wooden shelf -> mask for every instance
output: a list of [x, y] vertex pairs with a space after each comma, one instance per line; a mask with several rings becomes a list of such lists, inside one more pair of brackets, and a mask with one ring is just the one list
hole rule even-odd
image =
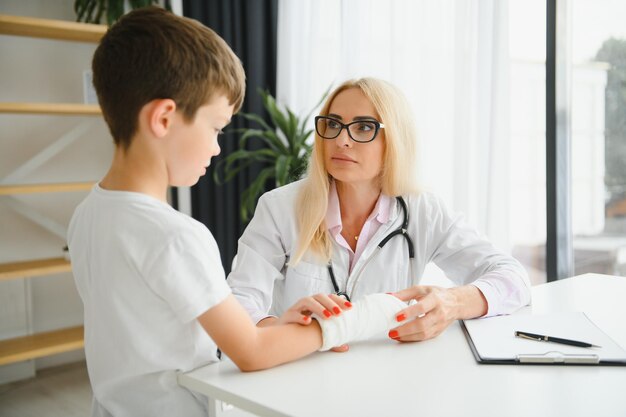
[[10, 339], [0, 341], [0, 366], [8, 364], [79, 349], [84, 347], [84, 333], [83, 326], [69, 328], [48, 332], [35, 334], [18, 338]]
[[89, 191], [96, 182], [77, 182], [75, 183], [61, 183], [39, 184], [6, 185], [0, 185], [0, 195], [8, 195], [21, 194], [38, 193], [61, 192]]
[[101, 111], [98, 105], [92, 104], [64, 103], [32, 103], [4, 102], [0, 104], [0, 113], [36, 114], [67, 115], [100, 115]]
[[[56, 40], [94, 43], [98, 43], [108, 30], [107, 26], [37, 18], [0, 14], [0, 35], [20, 36]], [[78, 349], [84, 347], [83, 326], [78, 326], [0, 341], [0, 366]], [[0, 113], [62, 116], [67, 115], [86, 116], [100, 116], [101, 111], [98, 105], [73, 103], [9, 102], [0, 102]], [[6, 263], [0, 264], [0, 281], [18, 278], [25, 278], [62, 273], [71, 271], [71, 263], [64, 258], [55, 258]], [[16, 194], [54, 192], [87, 191], [93, 186], [94, 182], [75, 182], [75, 183], [0, 185], [0, 196]], [[45, 71], [45, 66], [40, 69]]]
[[61, 258], [54, 258], [26, 261], [0, 264], [0, 280], [5, 280], [23, 277], [25, 278], [67, 272], [71, 272], [71, 263], [64, 258], [60, 257]]
[[106, 32], [108, 27], [105, 25], [100, 25], [74, 22], [27, 17], [19, 16], [13, 16], [0, 14], [0, 34], [41, 38], [64, 40], [97, 43]]

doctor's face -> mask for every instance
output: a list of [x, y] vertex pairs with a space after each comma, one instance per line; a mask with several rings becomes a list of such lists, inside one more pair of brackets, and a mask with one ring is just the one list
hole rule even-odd
[[341, 92], [334, 98], [329, 109], [328, 118], [318, 122], [318, 129], [323, 122], [325, 129], [336, 129], [341, 127], [337, 122], [344, 124], [358, 122], [350, 126], [350, 132], [356, 140], [367, 139], [374, 135], [374, 139], [368, 142], [357, 142], [350, 137], [347, 128], [343, 128], [335, 139], [323, 139], [325, 165], [328, 172], [335, 180], [345, 183], [374, 183], [381, 173], [385, 146], [385, 137], [383, 128], [378, 129], [377, 134], [371, 121], [380, 122], [380, 118], [374, 106], [359, 88], [350, 88]]

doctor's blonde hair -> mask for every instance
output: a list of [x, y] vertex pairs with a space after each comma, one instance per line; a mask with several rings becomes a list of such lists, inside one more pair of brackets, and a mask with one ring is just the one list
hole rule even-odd
[[[363, 78], [344, 82], [330, 94], [323, 106], [320, 115], [328, 115], [331, 104], [337, 95], [347, 89], [358, 88], [371, 102], [380, 116], [380, 122], [384, 124], [385, 144], [382, 169], [379, 178], [382, 193], [389, 196], [398, 196], [418, 193], [419, 189], [416, 170], [417, 152], [417, 135], [410, 106], [400, 90], [385, 81], [373, 78]], [[328, 196], [331, 178], [325, 166], [323, 139], [315, 131], [315, 139], [306, 179], [298, 196], [296, 204], [297, 221], [299, 228], [298, 248], [289, 261], [291, 265], [297, 264], [309, 249], [324, 261], [330, 261], [332, 246], [325, 221], [328, 204]]]

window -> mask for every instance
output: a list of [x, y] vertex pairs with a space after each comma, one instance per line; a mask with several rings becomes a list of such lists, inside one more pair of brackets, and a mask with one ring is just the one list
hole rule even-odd
[[545, 64], [546, 58], [546, 9], [545, 0], [510, 0], [509, 5], [509, 50], [511, 74], [510, 79], [510, 166], [509, 174], [511, 178], [509, 192], [510, 220], [512, 253], [526, 267], [533, 285], [546, 282], [545, 254], [546, 234], [546, 126], [545, 122], [546, 90]]
[[[278, 62], [278, 100], [304, 113], [319, 97], [329, 84], [360, 76], [377, 76], [400, 86], [413, 106], [421, 143], [419, 166], [424, 184], [443, 198], [454, 209], [466, 214], [469, 221], [499, 247], [513, 254], [529, 272], [533, 284], [546, 283], [546, 246], [554, 239], [548, 236], [548, 205], [552, 203], [547, 199], [546, 91], [547, 0], [508, 0], [499, 2], [442, 0], [437, 2], [416, 2], [407, 0], [388, 3], [362, 0], [325, 1], [322, 8], [298, 1], [298, 7], [289, 2], [280, 3]], [[626, 274], [626, 3], [623, 0], [568, 0], [571, 30], [571, 191], [565, 196], [572, 203], [572, 230], [574, 235], [574, 274], [587, 272]], [[308, 4], [312, 24], [303, 26], [298, 19], [302, 4]], [[548, 264], [557, 258], [551, 254]]]
[[572, 221], [575, 275], [591, 272], [626, 276], [626, 24], [626, 3], [619, 0], [570, 0], [572, 99]]

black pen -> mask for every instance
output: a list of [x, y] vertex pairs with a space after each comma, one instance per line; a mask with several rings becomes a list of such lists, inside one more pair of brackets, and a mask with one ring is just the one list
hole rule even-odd
[[514, 336], [521, 338], [538, 341], [550, 342], [580, 347], [588, 348], [592, 347], [599, 348], [601, 347], [599, 346], [584, 342], [567, 339], [535, 334], [521, 331], [516, 331]]

